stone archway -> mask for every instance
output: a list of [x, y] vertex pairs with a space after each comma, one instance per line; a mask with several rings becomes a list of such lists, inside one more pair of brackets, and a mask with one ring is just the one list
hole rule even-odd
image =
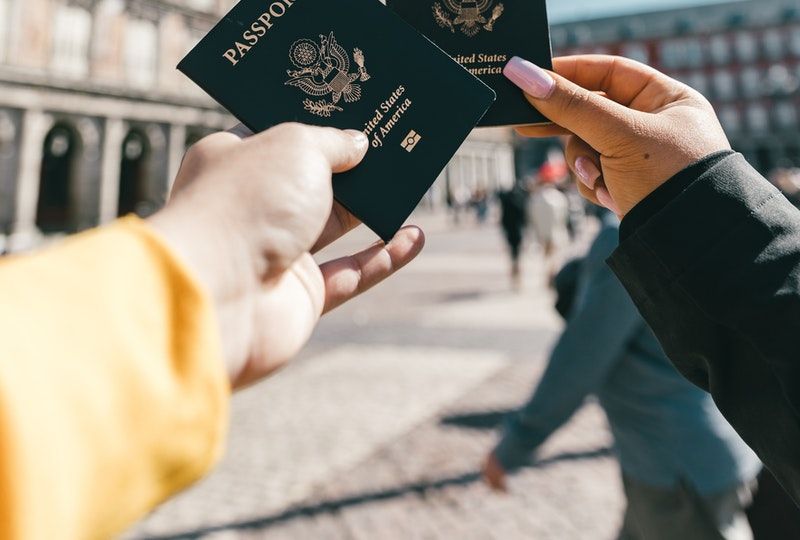
[[35, 222], [38, 229], [45, 234], [73, 232], [76, 228], [76, 211], [75, 190], [82, 147], [80, 136], [74, 126], [64, 121], [57, 121], [46, 134], [43, 145], [39, 181], [39, 190]]

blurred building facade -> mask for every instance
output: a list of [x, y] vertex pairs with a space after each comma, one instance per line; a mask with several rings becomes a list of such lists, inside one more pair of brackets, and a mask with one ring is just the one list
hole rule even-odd
[[[146, 216], [162, 205], [186, 147], [210, 131], [232, 126], [233, 120], [174, 67], [232, 4], [231, 0], [0, 0], [0, 249], [24, 249], [40, 242], [46, 235], [74, 232], [101, 224], [131, 212]], [[473, 136], [447, 170], [425, 201], [430, 207], [445, 203], [448, 185], [476, 186], [513, 183], [513, 144], [507, 131], [491, 131]]]
[[230, 119], [174, 69], [175, 64], [212, 25], [223, 8], [219, 0], [142, 1], [110, 0], [0, 0], [0, 232], [14, 247], [25, 248], [38, 242], [44, 234], [71, 232], [88, 228], [134, 211], [146, 216], [164, 203], [169, 178], [173, 178], [186, 145], [213, 129], [230, 125]]
[[750, 0], [668, 11], [565, 24], [555, 27], [552, 36], [554, 49], [558, 55], [592, 53], [621, 55], [646, 63], [692, 86], [711, 100], [734, 147], [765, 175], [777, 167], [800, 167], [800, 3], [796, 0]]

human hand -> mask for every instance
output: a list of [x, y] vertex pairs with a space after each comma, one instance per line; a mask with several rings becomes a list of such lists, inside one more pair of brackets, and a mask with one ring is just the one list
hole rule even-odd
[[518, 128], [520, 135], [534, 137], [569, 136], [566, 151], [568, 163], [581, 182], [579, 186], [583, 195], [594, 202], [607, 207], [622, 217], [657, 188], [686, 167], [713, 153], [731, 148], [712, 106], [700, 93], [652, 68], [626, 58], [598, 55], [554, 58], [554, 74], [519, 58], [512, 59], [504, 70], [505, 75], [525, 92], [530, 103], [557, 125], [551, 126], [533, 126]]
[[485, 459], [482, 469], [482, 477], [485, 483], [494, 491], [503, 493], [508, 492], [506, 478], [507, 474], [506, 471], [493, 452], [492, 451]]
[[380, 242], [355, 255], [318, 265], [311, 256], [359, 224], [358, 220], [332, 200], [332, 174], [352, 169], [363, 159], [369, 144], [361, 133], [287, 123], [244, 139], [232, 132], [218, 133], [205, 138], [188, 151], [176, 180], [171, 200], [165, 208], [148, 221], [185, 261], [209, 292], [215, 304], [229, 376], [234, 389], [246, 386], [274, 372], [296, 355], [309, 338], [321, 315], [349, 300], [390, 276], [420, 254], [425, 237], [417, 227], [404, 228], [387, 246]]

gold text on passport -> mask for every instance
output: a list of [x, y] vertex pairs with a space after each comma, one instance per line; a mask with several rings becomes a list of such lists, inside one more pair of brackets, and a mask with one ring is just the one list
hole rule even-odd
[[371, 138], [371, 145], [375, 148], [379, 148], [383, 146], [383, 141], [406, 113], [414, 105], [410, 98], [401, 99], [406, 91], [405, 86], [400, 85], [387, 99], [380, 103], [372, 118], [364, 124], [363, 133]]
[[268, 31], [273, 28], [276, 20], [284, 16], [291, 7], [295, 4], [297, 0], [281, 0], [270, 3], [267, 8], [243, 33], [240, 40], [235, 41], [233, 47], [228, 49], [223, 53], [223, 57], [230, 62], [232, 66], [236, 66], [239, 62], [253, 47], [257, 45], [261, 38], [265, 37]]

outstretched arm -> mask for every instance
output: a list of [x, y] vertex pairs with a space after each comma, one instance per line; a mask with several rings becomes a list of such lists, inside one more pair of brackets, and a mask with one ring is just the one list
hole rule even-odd
[[526, 462], [529, 454], [569, 419], [582, 404], [587, 396], [600, 387], [623, 356], [628, 342], [643, 325], [636, 309], [623, 287], [604, 262], [617, 244], [617, 230], [609, 227], [601, 233], [585, 262], [586, 268], [581, 286], [583, 293], [563, 333], [553, 351], [547, 368], [530, 400], [519, 410], [510, 416], [503, 438], [493, 454], [507, 471]]
[[651, 68], [627, 59], [605, 56], [580, 56], [557, 59], [552, 73], [516, 58], [505, 71], [526, 93], [530, 103], [555, 122], [555, 126], [522, 128], [520, 132], [532, 136], [568, 134], [568, 161], [582, 181], [584, 195], [624, 216], [622, 244], [611, 263], [674, 363], [691, 380], [710, 391], [723, 414], [799, 503], [800, 497], [800, 383], [798, 332], [800, 325], [800, 214], [757, 172], [732, 151], [711, 105], [697, 92]]
[[357, 165], [367, 148], [365, 137], [335, 130], [287, 124], [244, 141], [231, 134], [217, 134], [201, 142], [186, 156], [177, 183], [178, 191], [165, 209], [146, 222], [130, 217], [106, 228], [80, 235], [42, 253], [0, 261], [0, 413], [0, 539], [74, 539], [110, 537], [207, 472], [222, 451], [230, 389], [256, 382], [282, 366], [304, 345], [320, 316], [393, 274], [418, 254], [425, 239], [417, 228], [406, 228], [389, 244], [378, 243], [353, 256], [318, 265], [309, 254], [334, 241], [359, 223], [331, 199], [331, 175]]

